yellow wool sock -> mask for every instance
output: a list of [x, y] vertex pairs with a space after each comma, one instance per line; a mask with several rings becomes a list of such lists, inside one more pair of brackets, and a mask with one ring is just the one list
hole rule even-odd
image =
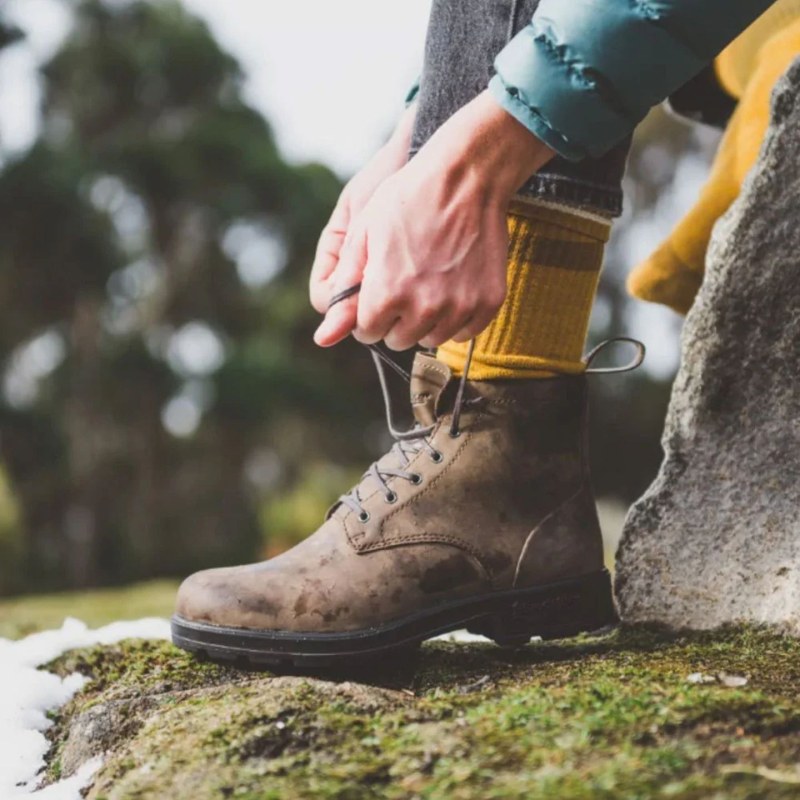
[[[546, 377], [556, 374], [578, 374], [584, 371], [582, 355], [603, 257], [604, 247], [610, 232], [610, 221], [561, 207], [516, 203], [508, 215], [509, 249], [507, 272], [508, 295], [495, 320], [477, 337], [469, 376], [475, 380]], [[439, 348], [437, 355], [458, 375], [463, 372], [468, 345], [449, 341]]]
[[631, 273], [628, 280], [628, 291], [638, 298], [663, 304], [682, 314], [688, 313], [703, 279], [706, 253], [714, 225], [738, 196], [744, 178], [757, 159], [768, 124], [771, 89], [800, 51], [800, 0], [780, 0], [717, 58], [716, 69], [722, 85], [740, 101], [721, 142], [708, 180], [697, 203], [678, 224], [668, 239], [646, 260]]

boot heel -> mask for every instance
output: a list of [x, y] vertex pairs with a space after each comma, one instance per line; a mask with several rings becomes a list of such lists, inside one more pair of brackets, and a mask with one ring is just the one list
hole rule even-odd
[[572, 581], [513, 593], [513, 597], [500, 602], [497, 610], [473, 622], [467, 630], [491, 639], [500, 646], [513, 648], [525, 645], [533, 638], [552, 639], [566, 638], [616, 624], [618, 617], [614, 603], [610, 574], [604, 571]]

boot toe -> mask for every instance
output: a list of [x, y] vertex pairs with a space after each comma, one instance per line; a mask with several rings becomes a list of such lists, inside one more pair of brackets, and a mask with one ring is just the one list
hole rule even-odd
[[179, 588], [176, 599], [175, 614], [182, 619], [188, 621], [220, 625], [229, 625], [232, 613], [236, 606], [236, 598], [230, 590], [230, 569], [211, 569], [198, 572], [185, 579]]

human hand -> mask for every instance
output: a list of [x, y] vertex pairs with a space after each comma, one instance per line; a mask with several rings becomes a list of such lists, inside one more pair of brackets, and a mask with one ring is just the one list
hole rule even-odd
[[433, 348], [450, 339], [463, 342], [478, 335], [493, 318], [505, 298], [507, 246], [506, 214], [509, 200], [525, 180], [554, 153], [498, 105], [489, 94], [485, 92], [448, 120], [408, 164], [381, 183], [361, 212], [350, 223], [342, 245], [329, 297], [361, 282], [361, 292], [331, 307], [314, 337], [320, 346], [331, 346], [352, 333], [360, 342], [373, 343], [383, 339], [391, 350], [407, 349], [417, 343]]
[[382, 182], [402, 168], [408, 162], [408, 153], [415, 115], [415, 106], [411, 105], [403, 114], [391, 138], [347, 184], [342, 191], [329, 221], [320, 236], [310, 277], [309, 292], [312, 306], [321, 314], [325, 313], [333, 293], [333, 286], [341, 248], [351, 222], [364, 208]]

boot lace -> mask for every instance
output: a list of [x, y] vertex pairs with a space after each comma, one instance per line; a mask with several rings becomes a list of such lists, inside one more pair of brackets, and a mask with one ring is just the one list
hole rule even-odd
[[[409, 481], [418, 486], [422, 481], [422, 475], [408, 470], [412, 458], [424, 450], [437, 464], [444, 457], [428, 440], [436, 425], [423, 426], [417, 423], [408, 431], [399, 431], [395, 428], [385, 369], [387, 365], [410, 385], [411, 376], [405, 369], [377, 345], [367, 345], [370, 351], [377, 370], [383, 396], [388, 430], [395, 441], [389, 452], [397, 458], [400, 468], [382, 467], [375, 461], [364, 474], [358, 486], [339, 498], [339, 502], [357, 513], [360, 521], [365, 524], [370, 518], [369, 512], [364, 509], [362, 504], [365, 499], [359, 492], [365, 479], [370, 478], [377, 483], [387, 503], [394, 503], [398, 496], [387, 483], [387, 479], [394, 478]], [[628, 372], [637, 368], [645, 359], [645, 347], [640, 341], [626, 337], [616, 337], [600, 343], [584, 359], [586, 374], [598, 373], [605, 374]], [[626, 343], [634, 346], [637, 352], [632, 361], [620, 367], [602, 368], [592, 368], [591, 364], [603, 349], [614, 343]], [[463, 372], [459, 384], [455, 400], [450, 429], [450, 436], [456, 439], [460, 434], [459, 424], [465, 400], [466, 386], [475, 345], [474, 337], [470, 342]], [[361, 287], [359, 283], [337, 294], [330, 300], [328, 308], [359, 292]]]
[[[386, 365], [410, 384], [411, 376], [402, 366], [376, 345], [368, 345], [377, 370], [384, 403], [388, 430], [395, 442], [388, 453], [396, 457], [399, 468], [379, 465], [379, 461], [374, 462], [364, 474], [358, 486], [339, 498], [339, 502], [358, 514], [358, 518], [362, 523], [369, 522], [370, 516], [362, 504], [365, 498], [361, 495], [360, 490], [365, 480], [370, 477], [381, 490], [387, 503], [396, 503], [397, 495], [386, 482], [391, 478], [410, 481], [414, 485], [422, 484], [422, 475], [408, 469], [412, 458], [422, 452], [426, 452], [433, 462], [440, 463], [444, 457], [431, 443], [428, 438], [437, 425], [423, 426], [418, 422], [409, 430], [401, 431], [396, 428], [386, 374]], [[464, 402], [466, 386], [475, 343], [473, 339], [469, 346], [465, 367], [458, 386], [449, 434], [454, 438], [460, 435], [459, 425]]]

